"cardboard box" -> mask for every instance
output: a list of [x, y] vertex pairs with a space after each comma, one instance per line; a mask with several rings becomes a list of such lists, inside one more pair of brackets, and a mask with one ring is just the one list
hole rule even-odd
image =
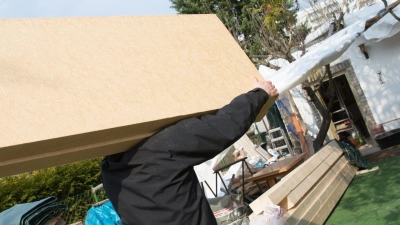
[[18, 19], [0, 19], [0, 95], [0, 177], [11, 175], [93, 158], [124, 151], [155, 132], [182, 119], [207, 113], [212, 113], [229, 102], [238, 95], [252, 89], [250, 77], [255, 76], [262, 79], [257, 70], [218, 18], [214, 15], [175, 15], [169, 16], [105, 17]]

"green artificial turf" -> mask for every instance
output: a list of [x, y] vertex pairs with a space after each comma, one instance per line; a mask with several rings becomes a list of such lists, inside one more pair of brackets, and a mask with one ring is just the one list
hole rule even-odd
[[400, 156], [399, 156], [373, 163], [371, 163], [370, 167], [379, 166], [379, 170], [364, 174], [355, 176], [348, 188], [332, 213], [325, 223], [325, 225], [396, 225], [400, 225]]

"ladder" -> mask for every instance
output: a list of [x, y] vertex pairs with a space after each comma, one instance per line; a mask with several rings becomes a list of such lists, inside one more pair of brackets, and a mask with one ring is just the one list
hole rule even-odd
[[[270, 129], [268, 132], [272, 146], [274, 149], [278, 149], [278, 148], [283, 151], [283, 149], [287, 149], [288, 154], [292, 155], [293, 157], [294, 153], [293, 150], [289, 143], [285, 133], [284, 132], [281, 127], [277, 127], [277, 128]], [[281, 142], [285, 143], [282, 145], [278, 145], [278, 143], [283, 143]], [[273, 135], [274, 134], [276, 135]]]
[[[351, 131], [354, 131], [358, 137], [358, 132], [354, 124], [352, 119], [350, 118], [350, 114], [343, 100], [343, 97], [335, 81], [336, 80], [333, 80], [335, 92], [336, 94], [335, 99], [332, 101], [340, 103], [339, 104], [339, 109], [332, 112], [331, 111], [331, 115], [332, 121], [338, 133], [342, 131], [350, 131], [349, 133], [353, 133]], [[345, 128], [337, 127], [341, 124], [346, 123], [344, 122], [349, 121], [349, 127], [343, 127]], [[333, 122], [333, 118], [335, 114], [339, 116], [341, 118], [338, 120]]]

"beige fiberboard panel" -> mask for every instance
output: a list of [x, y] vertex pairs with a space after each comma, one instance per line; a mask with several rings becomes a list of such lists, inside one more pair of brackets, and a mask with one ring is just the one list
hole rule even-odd
[[0, 41], [0, 177], [102, 156], [123, 151], [162, 128], [181, 119], [215, 111], [229, 102], [238, 95], [252, 89], [250, 79], [253, 75], [262, 79], [256, 69], [219, 20], [215, 15], [174, 15], [169, 16], [105, 17], [18, 19], [0, 19], [0, 30], [2, 37]]
[[298, 167], [292, 171], [287, 175], [279, 182], [262, 195], [252, 202], [250, 206], [256, 216], [257, 215], [262, 212], [265, 204], [270, 204], [279, 205], [289, 194], [293, 190], [317, 168], [334, 150], [338, 148], [338, 145], [336, 141], [331, 141], [319, 151]]

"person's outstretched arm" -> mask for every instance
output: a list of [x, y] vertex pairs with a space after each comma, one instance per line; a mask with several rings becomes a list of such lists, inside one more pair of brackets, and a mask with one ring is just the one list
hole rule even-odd
[[258, 82], [256, 78], [253, 78], [253, 85], [254, 89], [249, 92], [236, 97], [232, 102], [218, 110], [216, 114], [212, 115], [204, 115], [199, 118], [192, 118], [183, 120], [174, 125], [167, 128], [153, 136], [142, 146], [145, 149], [160, 149], [169, 151], [171, 157], [177, 157], [188, 166], [197, 165], [212, 158], [231, 145], [244, 135], [254, 121], [262, 107], [267, 101], [269, 97], [274, 97], [278, 95], [276, 88], [269, 81], [265, 82]]

